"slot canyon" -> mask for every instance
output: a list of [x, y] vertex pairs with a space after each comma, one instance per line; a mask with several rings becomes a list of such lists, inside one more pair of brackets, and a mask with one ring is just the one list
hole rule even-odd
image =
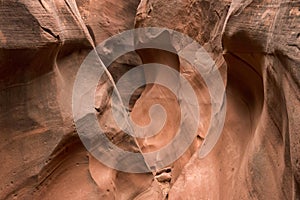
[[[110, 199], [123, 200], [139, 199], [202, 200], [300, 200], [300, 0], [116, 0], [0, 0], [0, 199], [63, 200], [67, 199], [82, 200]], [[107, 40], [125, 31], [159, 26], [165, 30], [157, 34], [148, 35], [141, 32], [134, 39], [135, 45], [142, 47], [127, 52], [110, 63], [103, 75], [98, 78], [93, 97], [93, 114], [78, 120], [74, 119], [74, 100], [86, 94], [73, 95], [77, 76], [88, 55], [96, 49], [102, 54], [97, 59], [106, 64], [106, 55], [117, 50], [118, 44]], [[224, 87], [224, 91], [210, 91], [208, 86], [216, 83], [208, 81], [199, 74], [188, 60], [176, 53], [180, 39], [173, 37], [170, 29], [182, 34], [200, 44], [210, 57]], [[134, 173], [135, 162], [123, 158], [112, 167], [102, 162], [86, 147], [86, 143], [96, 142], [96, 148], [108, 151], [104, 143], [97, 143], [97, 137], [87, 139], [79, 135], [78, 130], [93, 128], [91, 121], [95, 118], [110, 143], [124, 151], [138, 154], [149, 171]], [[124, 108], [113, 107], [113, 92], [119, 81], [123, 89], [119, 93], [129, 96], [124, 109], [134, 123], [142, 127], [166, 117], [166, 121], [158, 131], [155, 126], [156, 134], [145, 138], [129, 135], [118, 123], [112, 111]], [[147, 160], [143, 155], [160, 150], [176, 137], [177, 130], [185, 138], [169, 147], [174, 150], [183, 151], [179, 157], [169, 150]], [[220, 114], [212, 108], [225, 109], [224, 122], [219, 136], [214, 135], [215, 128], [211, 127], [212, 119]], [[132, 91], [128, 90], [134, 83], [146, 81], [153, 82], [159, 79], [174, 86], [174, 91], [162, 85], [153, 83], [139, 86]], [[187, 80], [195, 94], [196, 100], [191, 100], [178, 74]], [[143, 65], [141, 73], [129, 76], [129, 80], [122, 81], [123, 75]], [[216, 142], [204, 156], [199, 156], [204, 143]], [[168, 50], [153, 48], [142, 48], [157, 40]], [[165, 73], [150, 67], [152, 63], [168, 67], [171, 73]], [[186, 99], [200, 110], [187, 109], [183, 114], [182, 108]], [[214, 92], [222, 96], [222, 102], [212, 102]], [[155, 110], [153, 105], [161, 105], [165, 114], [161, 114], [161, 110]], [[196, 124], [195, 135], [189, 140], [191, 134]], [[158, 167], [168, 160], [172, 160], [166, 166]], [[150, 159], [157, 168], [150, 167]], [[82, 77], [89, 83], [89, 76]], [[140, 134], [144, 129], [134, 130]], [[209, 132], [212, 138], [206, 138]], [[96, 48], [101, 43], [103, 48]], [[200, 59], [195, 53], [195, 60]], [[194, 117], [193, 112], [201, 117]], [[85, 83], [79, 83], [80, 88]]]

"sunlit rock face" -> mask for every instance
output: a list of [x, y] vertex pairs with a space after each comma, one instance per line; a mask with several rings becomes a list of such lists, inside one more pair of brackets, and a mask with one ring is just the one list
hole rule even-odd
[[[138, 0], [62, 0], [18, 1], [9, 0], [0, 2], [0, 134], [0, 199], [222, 199], [300, 199], [300, 115], [300, 4], [296, 1], [260, 1], [242, 0], [224, 1], [184, 0], [180, 1]], [[72, 92], [77, 71], [87, 55], [94, 47], [108, 38], [125, 30], [150, 26], [172, 29], [187, 35], [204, 47], [216, 64], [226, 89], [226, 117], [222, 134], [212, 151], [205, 158], [199, 158], [199, 151], [207, 133], [211, 117], [211, 98], [205, 82], [186, 60], [173, 53], [155, 49], [143, 49], [122, 56], [107, 68], [116, 82], [129, 70], [142, 64], [157, 63], [169, 66], [188, 80], [194, 89], [198, 99], [200, 119], [195, 139], [183, 155], [168, 166], [148, 173], [127, 173], [107, 167], [88, 152], [79, 138], [74, 125], [72, 109]], [[178, 123], [183, 116], [180, 112], [181, 102], [174, 93], [160, 85], [148, 85], [135, 91], [126, 109], [135, 123], [144, 126], [150, 122], [149, 108], [155, 104], [162, 104], [167, 114], [167, 120], [164, 127], [153, 137], [136, 139], [124, 133], [113, 120], [111, 101], [113, 86], [108, 76], [100, 77], [95, 96], [95, 110], [100, 126], [105, 128], [105, 133], [112, 143], [127, 151], [142, 153], [157, 151], [172, 141], [178, 129], [188, 130], [189, 123], [195, 123], [188, 115], [186, 125]], [[146, 81], [149, 76], [146, 72], [142, 75]], [[170, 48], [177, 45], [171, 41]], [[111, 51], [108, 44], [105, 51]]]

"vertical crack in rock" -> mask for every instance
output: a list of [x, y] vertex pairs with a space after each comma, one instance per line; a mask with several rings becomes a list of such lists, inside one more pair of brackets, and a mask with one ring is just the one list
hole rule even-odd
[[155, 178], [158, 182], [161, 189], [165, 198], [168, 199], [168, 195], [171, 185], [170, 183], [172, 178], [172, 169], [171, 167], [167, 167], [167, 168], [162, 169], [155, 172]]

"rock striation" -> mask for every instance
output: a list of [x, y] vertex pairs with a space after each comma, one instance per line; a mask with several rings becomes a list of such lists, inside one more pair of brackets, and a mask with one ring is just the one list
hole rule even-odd
[[[300, 199], [300, 26], [300, 2], [295, 0], [210, 0], [175, 0], [171, 1], [151, 0], [41, 0], [37, 1], [13, 0], [0, 1], [0, 159], [0, 199], [187, 199]], [[199, 43], [207, 51], [214, 61], [222, 77], [226, 90], [226, 117], [222, 134], [212, 151], [204, 158], [199, 159], [199, 150], [207, 134], [212, 112], [211, 97], [204, 82], [187, 61], [175, 54], [157, 49], [144, 49], [126, 54], [118, 58], [108, 69], [116, 82], [128, 71], [141, 64], [156, 63], [167, 65], [184, 76], [192, 84], [198, 99], [201, 118], [195, 139], [184, 154], [170, 165], [149, 173], [127, 173], [110, 168], [100, 162], [87, 151], [77, 134], [72, 114], [72, 91], [78, 69], [90, 51], [106, 39], [123, 31], [143, 27], [159, 27], [172, 29], [187, 35]], [[146, 153], [159, 150], [175, 137], [176, 130], [180, 128], [180, 101], [165, 87], [158, 85], [148, 85], [135, 91], [127, 108], [131, 117], [137, 124], [146, 125], [150, 122], [148, 111], [153, 104], [162, 104], [168, 116], [165, 126], [157, 135], [144, 139], [136, 139], [125, 134], [115, 122], [111, 113], [111, 97], [113, 85], [105, 75], [100, 79], [95, 96], [95, 111], [100, 126], [105, 127], [105, 133], [111, 142], [127, 151]], [[108, 43], [105, 51], [112, 51]], [[147, 72], [143, 77], [147, 79]]]

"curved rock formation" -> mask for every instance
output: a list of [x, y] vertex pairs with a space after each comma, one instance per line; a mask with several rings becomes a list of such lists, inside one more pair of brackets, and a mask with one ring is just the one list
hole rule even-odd
[[[138, 0], [121, 1], [117, 0], [58, 0], [20, 1], [8, 0], [0, 2], [0, 126], [1, 130], [0, 139], [0, 199], [268, 199], [300, 199], [300, 91], [300, 3], [292, 0], [285, 1], [217, 0], [184, 0], [180, 1]], [[222, 134], [213, 150], [205, 158], [199, 159], [199, 150], [209, 127], [211, 116], [211, 104], [210, 95], [204, 82], [187, 61], [172, 53], [155, 49], [144, 49], [124, 55], [116, 60], [108, 69], [116, 82], [123, 74], [139, 65], [153, 62], [167, 65], [179, 72], [190, 82], [197, 95], [201, 117], [197, 134], [191, 146], [178, 160], [162, 169], [157, 169], [151, 173], [126, 173], [109, 168], [100, 162], [87, 151], [78, 136], [73, 122], [72, 105], [72, 91], [77, 71], [87, 55], [93, 48], [106, 39], [125, 30], [149, 26], [169, 28], [185, 34], [201, 44], [214, 60], [226, 87], [226, 119]], [[95, 108], [100, 126], [106, 127], [105, 132], [110, 141], [124, 150], [143, 153], [158, 150], [172, 140], [179, 126], [180, 112], [180, 102], [167, 88], [157, 85], [148, 85], [135, 91], [128, 108], [132, 118], [137, 124], [144, 125], [149, 123], [148, 111], [151, 105], [160, 103], [165, 109], [168, 116], [166, 125], [156, 136], [145, 139], [136, 139], [127, 135], [115, 124], [111, 111], [111, 95], [113, 86], [106, 75], [99, 82], [96, 93]], [[150, 75], [145, 72], [144, 78]]]

